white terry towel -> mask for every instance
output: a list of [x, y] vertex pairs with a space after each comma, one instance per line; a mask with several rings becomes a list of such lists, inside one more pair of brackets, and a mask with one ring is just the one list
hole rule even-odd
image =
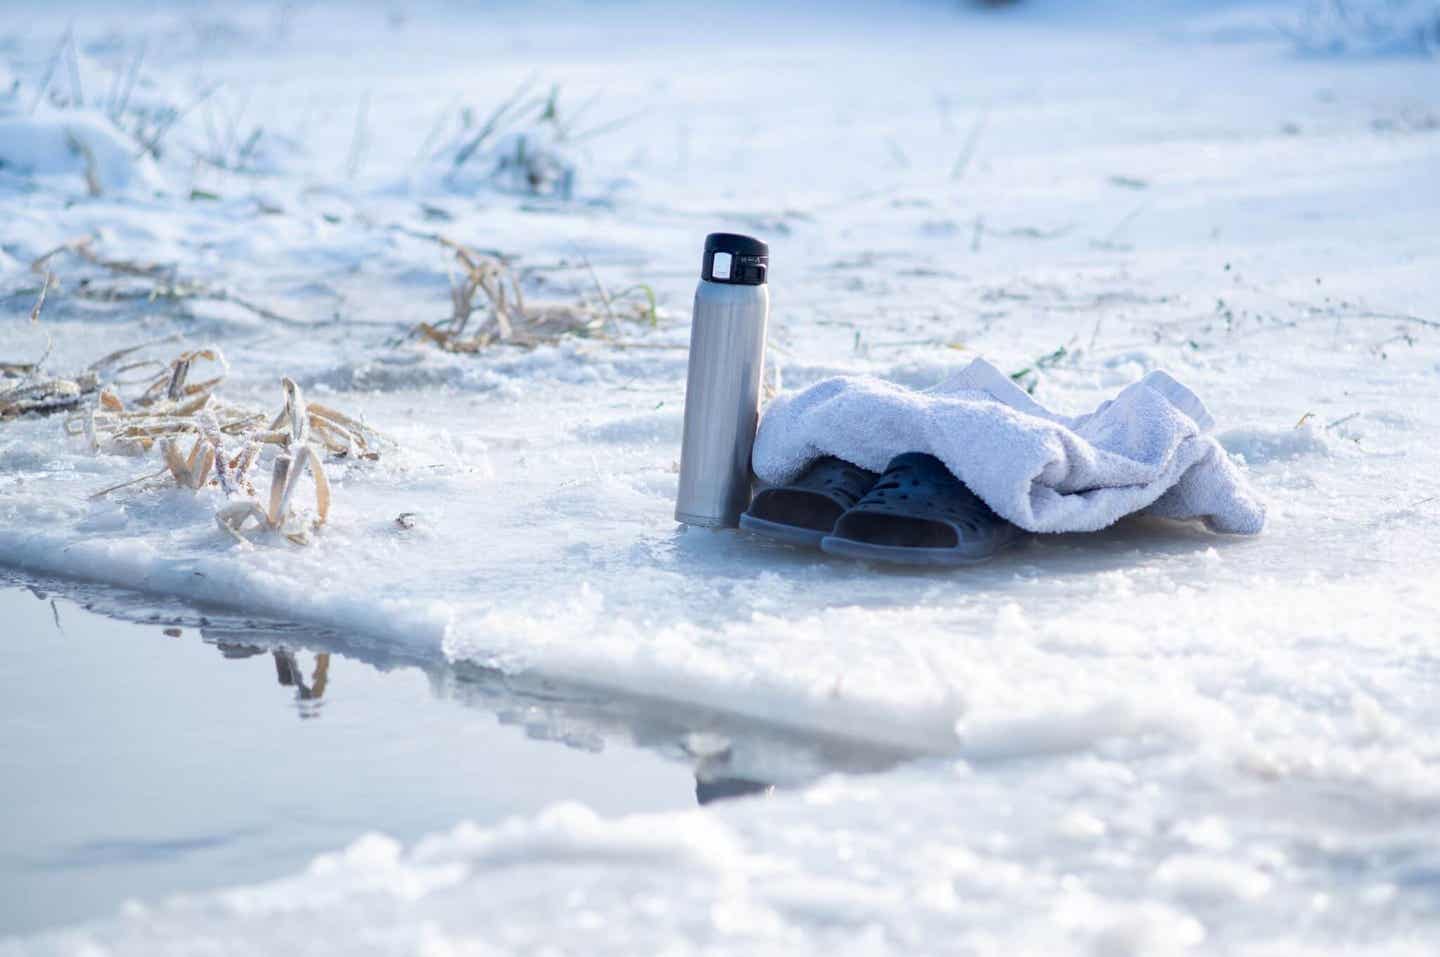
[[933, 454], [1000, 516], [1027, 530], [1038, 532], [1095, 531], [1135, 512], [1175, 519], [1201, 519], [1213, 531], [1255, 535], [1264, 527], [1265, 509], [1216, 439], [1207, 434], [1214, 421], [1196, 395], [1165, 372], [1151, 372], [1090, 414], [1071, 419], [1046, 410], [991, 364], [978, 359], [935, 389], [920, 393], [871, 377], [836, 377], [776, 398], [762, 414], [753, 454], [754, 471], [765, 482], [779, 485], [794, 479], [814, 458], [830, 454], [872, 471], [882, 471], [893, 456], [909, 451]]

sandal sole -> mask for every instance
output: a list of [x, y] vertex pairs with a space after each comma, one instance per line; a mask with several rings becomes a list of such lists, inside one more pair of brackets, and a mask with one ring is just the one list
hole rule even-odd
[[964, 550], [951, 548], [928, 548], [880, 545], [834, 536], [824, 536], [819, 543], [820, 549], [827, 554], [854, 559], [918, 566], [959, 566], [980, 564], [996, 556], [1013, 543], [1013, 538], [1005, 539], [982, 551], [968, 552]]
[[812, 548], [819, 548], [823, 538], [831, 533], [822, 531], [789, 525], [755, 517], [745, 512], [739, 519], [739, 528], [753, 534], [790, 545]]

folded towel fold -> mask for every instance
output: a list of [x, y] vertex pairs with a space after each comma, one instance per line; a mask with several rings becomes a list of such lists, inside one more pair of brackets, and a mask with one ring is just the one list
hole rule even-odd
[[1091, 413], [1073, 418], [1049, 412], [987, 361], [976, 360], [935, 389], [920, 393], [871, 377], [834, 377], [797, 393], [778, 396], [762, 415], [753, 454], [754, 471], [766, 483], [790, 482], [812, 460], [828, 453], [873, 471], [882, 471], [892, 457], [905, 452], [927, 452], [939, 458], [998, 514], [1022, 528], [1037, 532], [1096, 531], [1134, 512], [1176, 519], [1200, 519], [1218, 533], [1257, 534], [1264, 526], [1265, 508], [1216, 439], [1207, 434], [1214, 420], [1194, 393], [1165, 372], [1151, 372]]

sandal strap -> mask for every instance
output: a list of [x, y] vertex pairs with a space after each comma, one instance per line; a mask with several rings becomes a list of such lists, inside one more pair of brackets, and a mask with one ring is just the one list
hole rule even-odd
[[[755, 496], [741, 521], [743, 526], [754, 530], [757, 522], [802, 531], [807, 535], [828, 533], [841, 516], [857, 504], [878, 478], [877, 474], [860, 468], [833, 456], [826, 456], [814, 461], [790, 484], [762, 490]], [[771, 526], [765, 533], [772, 534], [777, 530]]]
[[961, 481], [936, 457], [923, 453], [906, 453], [892, 459], [882, 476], [853, 507], [854, 511], [943, 520], [971, 534], [978, 533], [1000, 520], [993, 510]]
[[855, 506], [877, 480], [876, 474], [833, 456], [825, 456], [816, 460], [792, 482], [761, 493], [780, 490], [809, 492], [828, 498], [843, 510], [847, 510]]

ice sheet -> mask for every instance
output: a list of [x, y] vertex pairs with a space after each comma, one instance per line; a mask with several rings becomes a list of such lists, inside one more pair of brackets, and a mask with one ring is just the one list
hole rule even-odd
[[[1257, 32], [1224, 44], [1183, 5], [1162, 16], [1037, 3], [1001, 16], [915, 2], [883, 13], [861, 4], [774, 11], [774, 28], [723, 46], [700, 15], [651, 4], [622, 5], [601, 22], [505, 7], [483, 29], [451, 6], [345, 8], [316, 4], [280, 14], [163, 9], [129, 22], [95, 12], [81, 40], [105, 89], [104, 27], [132, 44], [149, 35], [156, 89], [197, 93], [219, 78], [210, 123], [302, 145], [253, 170], [216, 169], [202, 111], [169, 135], [160, 195], [89, 191], [73, 156], [52, 176], [0, 168], [5, 361], [49, 355], [56, 372], [167, 333], [226, 348], [230, 397], [278, 409], [280, 375], [393, 435], [400, 450], [376, 463], [336, 465], [332, 522], [310, 547], [235, 545], [212, 521], [219, 493], [155, 489], [91, 500], [90, 493], [153, 468], [152, 462], [90, 454], [47, 418], [0, 425], [0, 561], [345, 628], [377, 643], [677, 701], [935, 756], [913, 769], [733, 810], [638, 822], [595, 821], [576, 810], [408, 855], [378, 840], [281, 885], [122, 918], [96, 932], [120, 951], [155, 953], [208, 926], [234, 950], [279, 949], [322, 922], [335, 950], [524, 949], [535, 937], [594, 946], [593, 921], [614, 929], [615, 950], [903, 950], [921, 940], [962, 951], [1154, 953], [1207, 939], [1239, 952], [1368, 945], [1395, 951], [1440, 932], [1427, 894], [1440, 775], [1433, 690], [1440, 454], [1437, 444], [1440, 158], [1433, 64], [1416, 59], [1301, 59], [1284, 35]], [[1160, 522], [1130, 522], [1094, 536], [1043, 537], [984, 567], [952, 575], [888, 572], [672, 523], [689, 296], [705, 231], [749, 229], [773, 245], [772, 360], [793, 387], [839, 372], [870, 372], [923, 388], [982, 353], [1059, 411], [1083, 411], [1152, 368], [1172, 368], [1206, 400], [1223, 442], [1272, 506], [1267, 534], [1246, 542]], [[429, 232], [520, 255], [561, 298], [605, 286], [651, 283], [662, 305], [659, 329], [627, 328], [623, 344], [588, 341], [454, 357], [395, 336], [449, 312], [447, 255]], [[415, 159], [435, 121], [457, 122], [456, 94], [483, 117], [535, 71], [615, 127], [578, 148], [572, 200], [445, 185]], [[38, 327], [26, 320], [39, 281], [27, 263], [66, 240], [91, 231], [108, 255], [175, 263], [186, 276], [241, 292], [294, 320], [280, 324], [228, 303], [54, 294]], [[36, 6], [7, 69], [35, 84], [69, 15]], [[104, 275], [63, 256], [52, 263], [66, 292]]]

